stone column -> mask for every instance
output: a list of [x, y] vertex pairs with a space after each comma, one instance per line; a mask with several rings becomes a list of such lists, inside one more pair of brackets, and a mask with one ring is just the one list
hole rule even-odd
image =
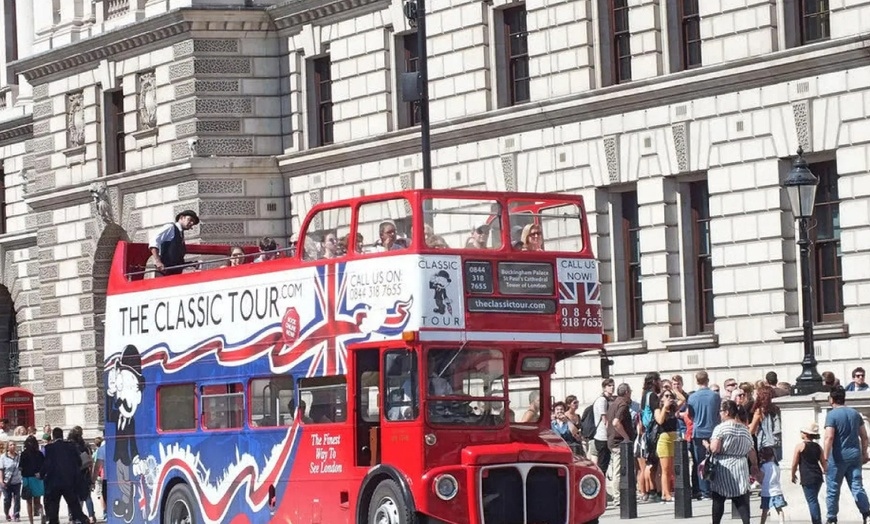
[[[19, 59], [27, 57], [33, 54], [34, 27], [33, 8], [33, 0], [15, 0], [17, 35], [18, 57]], [[29, 83], [22, 77], [17, 79], [13, 78], [7, 79], [7, 83], [19, 85], [18, 96], [18, 100], [30, 101], [32, 97], [32, 89]]]
[[629, 12], [630, 44], [632, 59], [631, 68], [632, 80], [637, 80], [659, 76], [662, 72], [662, 42], [661, 27], [660, 4], [659, 0], [640, 0], [636, 5], [632, 5]]
[[648, 349], [658, 349], [662, 347], [661, 341], [679, 335], [680, 325], [679, 299], [680, 295], [678, 220], [678, 207], [676, 201], [676, 187], [672, 180], [660, 176], [637, 180], [638, 216], [640, 231], [641, 268], [644, 326], [643, 336], [648, 345]]
[[[837, 149], [838, 190], [840, 199], [841, 257], [844, 322], [848, 327], [850, 336], [870, 334], [870, 325], [866, 320], [870, 311], [870, 305], [863, 293], [867, 288], [870, 281], [870, 240], [867, 233], [867, 211], [870, 207], [870, 179], [866, 163], [867, 153], [870, 148], [866, 143]], [[866, 350], [863, 355], [858, 353], [858, 346], [845, 344], [837, 347], [837, 358], [853, 358], [859, 360], [866, 357]], [[821, 292], [814, 288], [813, 293]]]
[[593, 83], [594, 74], [593, 51], [593, 36], [591, 2], [587, 0], [527, 0], [527, 18], [531, 100], [536, 101], [590, 90]]

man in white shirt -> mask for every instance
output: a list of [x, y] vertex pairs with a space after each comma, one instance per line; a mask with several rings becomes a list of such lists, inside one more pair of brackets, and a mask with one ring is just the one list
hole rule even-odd
[[168, 224], [154, 236], [149, 244], [149, 248], [153, 256], [158, 276], [174, 275], [182, 273], [186, 250], [183, 233], [199, 223], [199, 218], [193, 210], [184, 210], [177, 215], [175, 223]]

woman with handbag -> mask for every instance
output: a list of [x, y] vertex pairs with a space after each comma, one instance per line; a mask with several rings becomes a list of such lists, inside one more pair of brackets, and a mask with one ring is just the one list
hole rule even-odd
[[709, 441], [703, 441], [711, 457], [706, 460], [716, 461], [715, 472], [711, 480], [712, 524], [720, 524], [723, 516], [726, 499], [731, 499], [737, 509], [743, 524], [749, 524], [750, 520], [749, 492], [750, 486], [750, 472], [758, 476], [758, 464], [752, 438], [748, 428], [738, 418], [738, 405], [735, 401], [727, 400], [722, 402], [720, 411], [721, 423], [715, 427]]
[[21, 453], [20, 466], [22, 481], [21, 497], [27, 504], [28, 517], [30, 524], [34, 522], [34, 516], [38, 517], [42, 515], [42, 511], [41, 498], [44, 494], [44, 486], [43, 481], [40, 477], [39, 472], [43, 466], [44, 456], [39, 448], [39, 444], [35, 436], [30, 435], [25, 441], [23, 452]]

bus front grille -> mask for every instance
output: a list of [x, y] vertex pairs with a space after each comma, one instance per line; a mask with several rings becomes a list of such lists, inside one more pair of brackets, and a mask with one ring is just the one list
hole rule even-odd
[[518, 464], [483, 467], [481, 471], [480, 486], [481, 516], [484, 524], [566, 524], [568, 515], [568, 471], [566, 466], [522, 463]]

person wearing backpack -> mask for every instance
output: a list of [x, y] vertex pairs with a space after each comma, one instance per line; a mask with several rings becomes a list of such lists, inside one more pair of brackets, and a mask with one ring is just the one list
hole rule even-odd
[[584, 412], [580, 423], [582, 436], [591, 441], [597, 457], [597, 465], [606, 476], [611, 459], [611, 455], [607, 440], [607, 410], [613, 397], [615, 384], [613, 379], [603, 379], [602, 384], [602, 393]]

